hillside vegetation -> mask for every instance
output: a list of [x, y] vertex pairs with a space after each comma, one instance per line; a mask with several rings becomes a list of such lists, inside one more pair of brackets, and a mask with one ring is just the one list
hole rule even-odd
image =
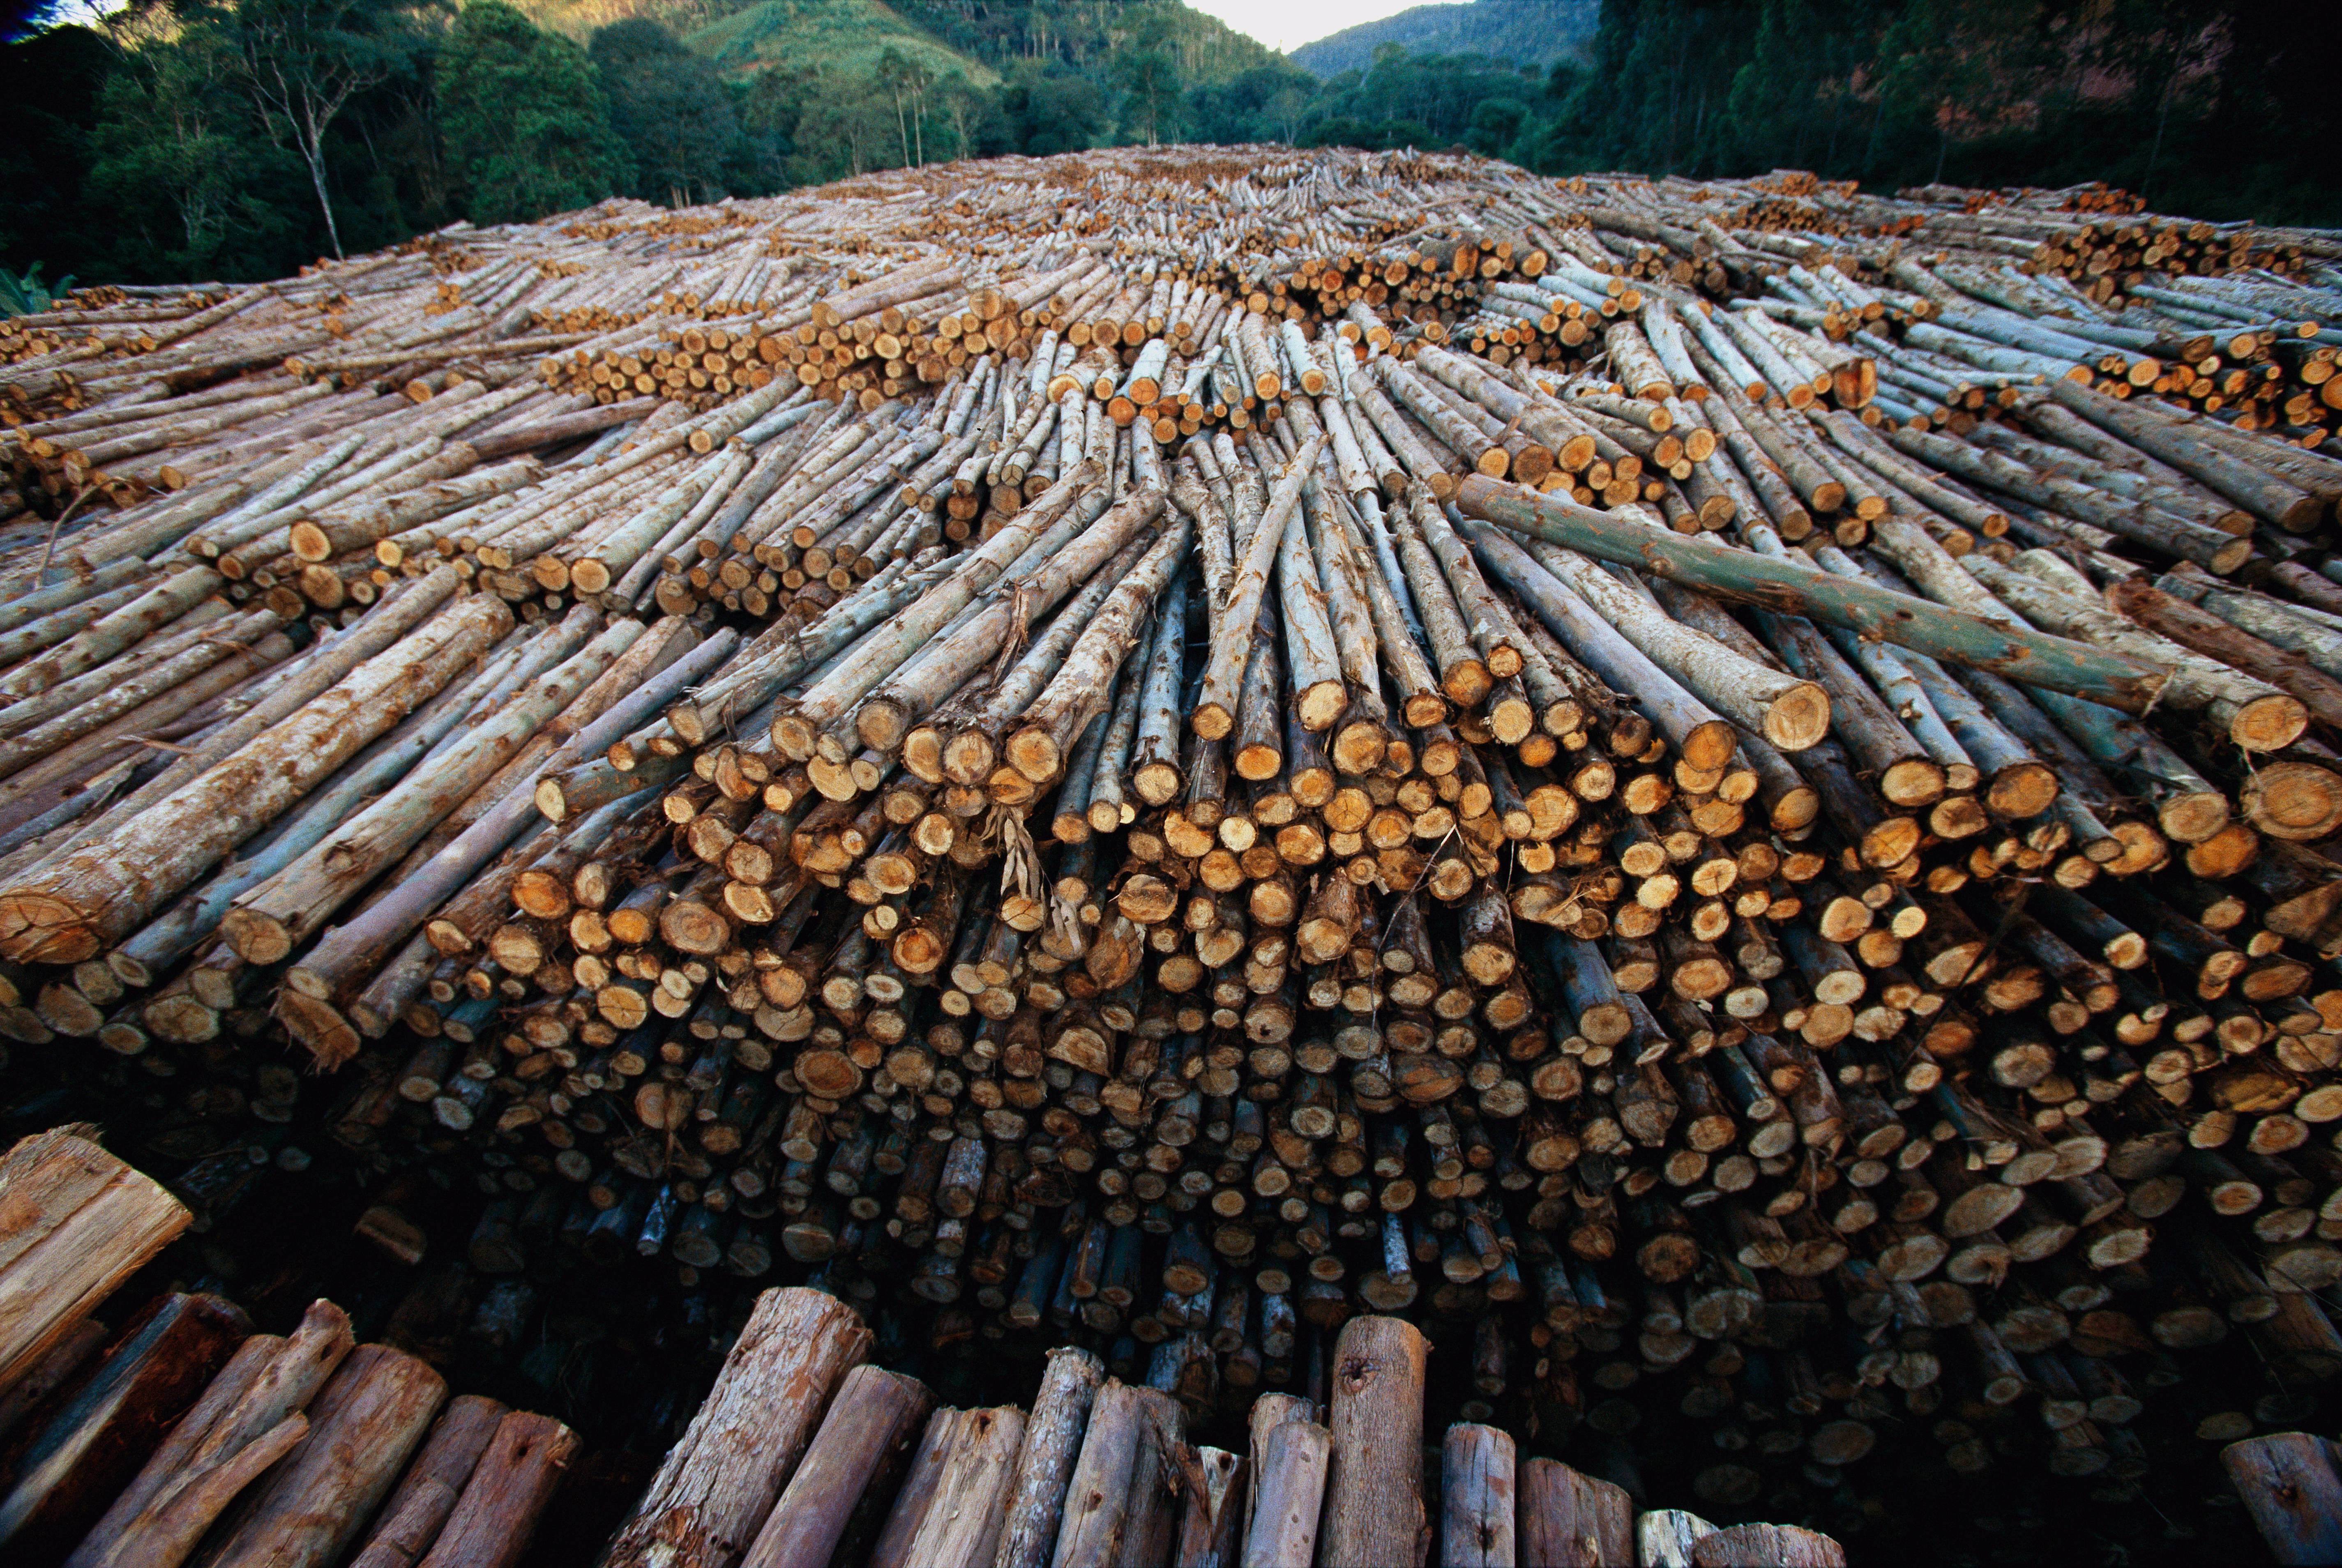
[[992, 68], [946, 45], [878, 0], [762, 0], [682, 34], [684, 45], [714, 59], [728, 74], [752, 73], [766, 67], [795, 68], [817, 61], [826, 70], [852, 75], [875, 75], [889, 49], [916, 67], [939, 77], [956, 72], [978, 88], [996, 86], [1000, 79]]
[[1599, 19], [1601, 0], [1450, 0], [1446, 3], [1418, 5], [1390, 16], [1356, 25], [1294, 49], [1286, 58], [1322, 79], [1369, 68], [1380, 48], [1392, 45], [1416, 55], [1477, 55], [1519, 65], [1546, 65], [1573, 53], [1593, 35]]

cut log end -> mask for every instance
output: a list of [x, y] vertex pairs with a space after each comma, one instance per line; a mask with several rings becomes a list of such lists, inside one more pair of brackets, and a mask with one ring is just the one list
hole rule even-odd
[[331, 1070], [355, 1058], [363, 1047], [363, 1038], [340, 1012], [326, 1002], [287, 989], [279, 994], [275, 1014], [289, 1034], [310, 1052], [319, 1068]]
[[2297, 698], [2280, 693], [2270, 693], [2239, 705], [2229, 724], [2230, 739], [2247, 751], [2262, 752], [2278, 750], [2296, 742], [2307, 728], [2308, 711]]
[[2006, 767], [1995, 774], [1986, 793], [1987, 807], [2004, 821], [2020, 821], [2036, 815], [2055, 803], [2060, 787], [2055, 772], [2040, 763], [2028, 761]]
[[2209, 840], [2227, 825], [2231, 813], [2227, 798], [2217, 790], [2177, 792], [2159, 804], [2157, 824], [2167, 838], [2181, 844], [2198, 844]]
[[221, 921], [221, 931], [229, 946], [249, 964], [265, 966], [283, 962], [294, 946], [294, 934], [275, 917], [247, 909], [231, 910]]
[[1295, 711], [1303, 728], [1313, 733], [1320, 733], [1331, 728], [1347, 708], [1349, 695], [1341, 682], [1323, 681], [1313, 684], [1296, 696]]
[[0, 954], [16, 961], [57, 964], [76, 964], [97, 955], [99, 937], [88, 918], [64, 899], [34, 891], [17, 890], [0, 897]]
[[1008, 763], [1022, 775], [1036, 784], [1044, 783], [1056, 777], [1063, 765], [1062, 748], [1049, 733], [1037, 726], [1029, 726], [1018, 731], [1009, 738], [1006, 748]]
[[2254, 770], [2240, 793], [2240, 804], [2252, 825], [2274, 837], [2300, 843], [2322, 839], [2342, 826], [2342, 775], [2315, 764], [2279, 762]]
[[1769, 704], [1765, 714], [1765, 737], [1782, 751], [1800, 751], [1817, 744], [1828, 732], [1831, 707], [1826, 692], [1817, 684], [1800, 682]]

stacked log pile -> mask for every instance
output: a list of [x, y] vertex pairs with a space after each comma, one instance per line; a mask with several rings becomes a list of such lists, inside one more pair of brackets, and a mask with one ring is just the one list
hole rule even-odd
[[562, 1423], [473, 1395], [448, 1401], [445, 1381], [425, 1363], [381, 1344], [355, 1344], [349, 1317], [329, 1301], [315, 1302], [290, 1335], [257, 1333], [241, 1307], [212, 1293], [169, 1292], [106, 1324], [107, 1297], [191, 1223], [189, 1210], [71, 1126], [23, 1141], [0, 1159], [0, 1205], [13, 1221], [0, 1279], [10, 1335], [0, 1367], [1, 1543], [15, 1562], [75, 1565], [302, 1561], [382, 1568], [518, 1562], [578, 1445]]
[[854, 1311], [815, 1291], [782, 1288], [761, 1296], [707, 1398], [602, 1560], [610, 1568], [654, 1562], [808, 1566], [834, 1561], [974, 1568], [1102, 1563], [1219, 1566], [1422, 1562], [1436, 1540], [1441, 1563], [1844, 1563], [1835, 1540], [1795, 1526], [1750, 1523], [1721, 1529], [1681, 1510], [1639, 1513], [1627, 1490], [1545, 1457], [1518, 1458], [1513, 1438], [1483, 1423], [1448, 1427], [1432, 1468], [1424, 1463], [1425, 1340], [1403, 1320], [1362, 1316], [1343, 1329], [1325, 1399], [1268, 1393], [1250, 1407], [1246, 1453], [1190, 1442], [1186, 1411], [1166, 1386], [1126, 1383], [1079, 1348], [1056, 1350], [1029, 1407], [944, 1408], [920, 1381], [869, 1363], [870, 1333]]
[[[188, 1114], [316, 1126], [372, 1168], [458, 1172], [490, 1190], [465, 1251], [483, 1274], [656, 1257], [688, 1283], [806, 1276], [927, 1348], [1077, 1343], [1200, 1414], [1309, 1382], [1344, 1325], [1398, 1315], [1466, 1354], [1471, 1421], [1614, 1438], [1662, 1405], [1716, 1438], [1697, 1501], [1736, 1511], [1799, 1474], [1827, 1495], [1877, 1446], [2138, 1483], [2142, 1403], [2232, 1333], [2294, 1375], [2342, 1366], [2318, 1293], [2342, 1280], [2340, 869], [2316, 847], [2342, 825], [2338, 464], [2267, 397], [2197, 391], [2197, 310], [2128, 279], [2119, 312], [1949, 197], [1526, 176], [1462, 160], [1275, 155], [1199, 165], [1175, 210], [1165, 161], [1133, 152], [886, 177], [702, 219], [622, 207], [325, 269], [207, 323], [137, 301], [75, 306], [125, 341], [12, 366], [27, 496], [0, 618], [0, 1030], [92, 1039]], [[2187, 297], [2324, 303], [2324, 240], [2262, 237]], [[1024, 1439], [986, 1417], [951, 1486], [988, 1496]], [[330, 315], [406, 379], [302, 357]], [[696, 366], [593, 373], [670, 331]], [[851, 226], [893, 235], [878, 267], [832, 243]], [[546, 329], [610, 337], [540, 365]]]

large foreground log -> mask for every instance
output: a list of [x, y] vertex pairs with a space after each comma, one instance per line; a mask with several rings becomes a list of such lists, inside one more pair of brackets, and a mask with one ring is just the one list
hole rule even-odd
[[871, 1334], [850, 1307], [820, 1292], [790, 1286], [764, 1293], [727, 1358], [713, 1390], [602, 1559], [606, 1568], [732, 1568], [750, 1545], [815, 1431], [840, 1379], [868, 1354]]
[[1344, 1325], [1334, 1353], [1329, 1427], [1333, 1443], [1318, 1552], [1320, 1562], [1406, 1567], [1424, 1562], [1432, 1536], [1421, 1493], [1419, 1452], [1428, 1343], [1413, 1324], [1398, 1318], [1364, 1315]]
[[193, 1216], [171, 1193], [94, 1143], [85, 1126], [67, 1126], [24, 1139], [0, 1159], [0, 1392], [10, 1388], [76, 1323], [188, 1226]]

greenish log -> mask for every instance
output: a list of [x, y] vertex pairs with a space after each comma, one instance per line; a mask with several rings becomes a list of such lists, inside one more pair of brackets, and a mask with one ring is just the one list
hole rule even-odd
[[2195, 433], [2188, 421], [2151, 413], [2076, 383], [2055, 383], [2047, 389], [2057, 403], [2143, 451], [2177, 467], [2257, 515], [2298, 534], [2315, 527], [2326, 510], [2319, 498], [2281, 478], [2227, 453]]
[[1764, 608], [1841, 626], [1941, 659], [1997, 673], [2028, 684], [2076, 695], [2131, 714], [2144, 713], [2170, 672], [2137, 660], [2009, 624], [1988, 621], [1934, 604], [1689, 536], [1665, 534], [1570, 502], [1476, 475], [1465, 477], [1456, 502], [1464, 513], [1526, 535], [1545, 540]]

